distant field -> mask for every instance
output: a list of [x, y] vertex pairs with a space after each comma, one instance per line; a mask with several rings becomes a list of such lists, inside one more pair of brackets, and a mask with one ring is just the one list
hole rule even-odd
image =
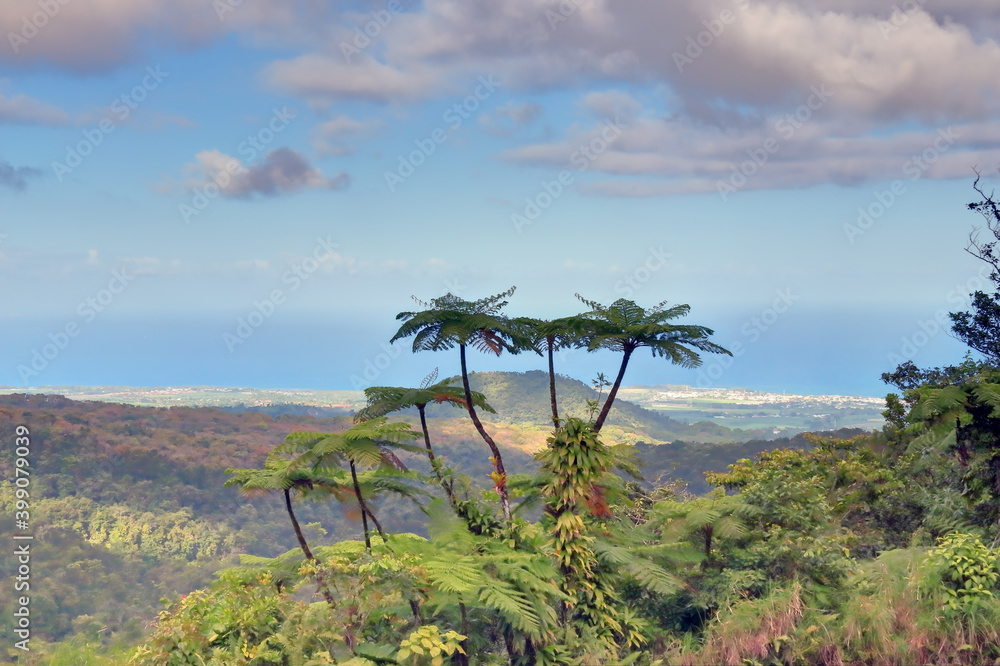
[[350, 411], [365, 406], [365, 399], [362, 391], [333, 391], [282, 389], [258, 389], [234, 387], [141, 387], [107, 386], [86, 387], [76, 386], [50, 386], [31, 389], [0, 387], [0, 394], [24, 393], [37, 394], [58, 394], [72, 399], [122, 403], [140, 406], [190, 406], [231, 407], [241, 405], [257, 407], [284, 404], [299, 404]]

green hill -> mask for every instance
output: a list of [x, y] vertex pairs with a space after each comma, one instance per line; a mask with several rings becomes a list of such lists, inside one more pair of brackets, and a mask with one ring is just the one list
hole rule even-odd
[[[482, 392], [497, 411], [496, 415], [482, 414], [483, 420], [519, 425], [549, 426], [551, 421], [548, 374], [540, 370], [524, 372], [494, 372], [472, 373], [469, 378], [473, 389]], [[707, 421], [691, 424], [679, 422], [661, 413], [618, 399], [611, 410], [606, 426], [609, 435], [631, 433], [643, 439], [661, 442], [682, 439], [706, 442], [728, 442], [755, 439], [767, 439], [763, 430], [746, 430], [732, 429]], [[557, 398], [560, 417], [574, 416], [586, 418], [588, 413], [587, 400], [598, 399], [597, 391], [581, 381], [557, 374]], [[433, 414], [454, 416], [454, 412], [438, 408]], [[600, 399], [607, 399], [606, 390]]]

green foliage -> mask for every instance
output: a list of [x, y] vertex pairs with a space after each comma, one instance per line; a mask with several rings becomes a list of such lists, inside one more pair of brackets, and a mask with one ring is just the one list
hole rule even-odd
[[[424, 407], [430, 404], [445, 404], [465, 409], [464, 389], [454, 385], [455, 378], [449, 378], [433, 384], [416, 388], [388, 387], [369, 387], [364, 390], [368, 405], [354, 415], [355, 422], [365, 421], [414, 407]], [[476, 408], [492, 414], [496, 412], [481, 392], [473, 391], [473, 403]]]
[[615, 634], [622, 631], [615, 603], [616, 596], [611, 578], [601, 565], [592, 547], [594, 537], [588, 534], [587, 524], [608, 519], [612, 516], [607, 500], [606, 486], [603, 482], [612, 462], [609, 450], [601, 443], [593, 425], [571, 417], [548, 439], [549, 447], [536, 455], [542, 464], [542, 473], [549, 478], [541, 491], [545, 499], [553, 554], [563, 575], [562, 591], [569, 597], [563, 614], [612, 648], [616, 645]]
[[663, 301], [647, 310], [626, 299], [620, 299], [608, 306], [582, 298], [578, 293], [577, 298], [592, 310], [576, 318], [568, 319], [582, 331], [581, 340], [590, 351], [602, 348], [620, 352], [633, 351], [641, 347], [648, 347], [654, 356], [664, 357], [683, 367], [696, 367], [701, 364], [698, 354], [689, 347], [708, 352], [730, 354], [727, 350], [707, 340], [713, 331], [705, 326], [670, 324], [666, 323], [690, 313], [690, 305], [681, 304], [666, 308], [668, 301]]
[[159, 624], [151, 639], [138, 649], [129, 663], [135, 666], [180, 666], [238, 664], [311, 666], [315, 664], [335, 663], [329, 653], [344, 641], [329, 626], [326, 604], [306, 604], [279, 592], [266, 574], [252, 583], [223, 578], [208, 591], [195, 591], [161, 614]]
[[913, 436], [907, 449], [911, 455], [926, 460], [927, 466], [947, 464], [949, 458], [961, 468], [946, 483], [965, 497], [972, 523], [979, 527], [996, 524], [1000, 519], [1000, 370], [978, 366], [974, 375], [963, 373], [951, 384], [939, 386], [923, 385], [908, 391], [905, 398], [912, 405], [907, 416], [908, 432]]
[[530, 342], [525, 338], [523, 329], [499, 312], [508, 304], [507, 300], [516, 289], [512, 287], [505, 292], [475, 301], [467, 301], [449, 293], [425, 303], [417, 301], [425, 310], [417, 312], [400, 312], [396, 319], [404, 322], [393, 337], [391, 342], [414, 335], [413, 350], [437, 351], [451, 349], [457, 345], [470, 346], [479, 350], [499, 355], [504, 350], [514, 353], [530, 347]]
[[1000, 363], [1000, 294], [996, 290], [1000, 285], [1000, 258], [997, 253], [997, 243], [1000, 238], [1000, 207], [992, 192], [988, 194], [980, 185], [980, 173], [976, 171], [977, 178], [972, 186], [981, 199], [967, 205], [968, 210], [979, 213], [985, 221], [987, 230], [992, 238], [984, 242], [979, 239], [981, 228], [973, 228], [966, 251], [981, 260], [989, 267], [994, 293], [990, 294], [978, 290], [972, 294], [971, 312], [949, 313], [953, 323], [952, 330], [956, 336], [995, 365]]
[[576, 317], [567, 318], [566, 326], [578, 332], [578, 344], [590, 350], [607, 349], [622, 353], [622, 363], [608, 396], [594, 424], [594, 429], [599, 432], [608, 416], [623, 378], [632, 353], [641, 348], [649, 348], [653, 356], [666, 358], [682, 367], [698, 367], [702, 362], [696, 350], [712, 353], [732, 353], [707, 339], [714, 332], [705, 326], [672, 324], [667, 322], [690, 313], [690, 306], [684, 304], [668, 307], [665, 300], [647, 310], [627, 299], [619, 299], [607, 307], [577, 294], [577, 298], [592, 310]]
[[941, 538], [937, 546], [929, 551], [923, 564], [932, 570], [935, 578], [940, 578], [940, 585], [928, 591], [936, 597], [941, 597], [942, 606], [951, 613], [968, 613], [983, 605], [984, 601], [992, 599], [1000, 576], [1000, 553], [984, 545], [977, 535], [956, 532]]
[[438, 666], [444, 665], [444, 656], [450, 656], [456, 653], [465, 654], [461, 644], [467, 637], [452, 631], [441, 634], [437, 626], [433, 625], [424, 625], [401, 642], [396, 658], [397, 662], [403, 664]]

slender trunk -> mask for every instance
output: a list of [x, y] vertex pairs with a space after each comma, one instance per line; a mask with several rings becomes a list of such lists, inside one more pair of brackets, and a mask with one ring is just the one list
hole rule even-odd
[[536, 664], [537, 660], [537, 655], [532, 640], [529, 636], [525, 638], [525, 649], [523, 662], [532, 665]]
[[960, 419], [956, 417], [956, 448], [958, 455], [960, 464], [963, 470], [968, 467], [969, 455], [964, 432], [960, 422]]
[[290, 489], [286, 488], [284, 493], [286, 508], [292, 524], [294, 532], [301, 548], [306, 558], [310, 560], [316, 560], [309, 547], [301, 531], [300, 526], [293, 512], [290, 496]]
[[425, 414], [426, 404], [416, 404], [419, 414], [427, 455], [433, 471], [443, 489], [446, 493], [450, 505], [454, 507], [455, 503], [451, 487], [446, 483], [441, 471], [440, 463], [436, 458], [433, 451], [429, 435]]
[[503, 636], [508, 656], [508, 663], [512, 666], [516, 663], [516, 659], [518, 655], [516, 651], [510, 629], [505, 629], [503, 632]]
[[712, 559], [711, 555], [713, 531], [712, 526], [708, 525], [702, 528], [702, 530], [704, 541], [704, 552], [705, 558], [701, 564], [701, 568], [703, 571], [712, 566]]
[[473, 403], [467, 369], [465, 345], [460, 343], [460, 355], [463, 384], [468, 412], [477, 430], [489, 447], [493, 455], [493, 462], [496, 473], [500, 476], [495, 480], [497, 492], [500, 498], [503, 515], [508, 522], [511, 518], [511, 514], [506, 483], [507, 477], [500, 450], [487, 432], [477, 416]]
[[[430, 441], [429, 432], [426, 421], [425, 412], [426, 404], [416, 404], [420, 417], [421, 426], [428, 458], [435, 472], [437, 472], [437, 468], [434, 464], [436, 459]], [[440, 478], [440, 474], [438, 474], [439, 480]]]
[[460, 632], [465, 637], [460, 644], [464, 654], [456, 651], [454, 659], [456, 666], [469, 666], [469, 659], [468, 655], [469, 649], [469, 626], [467, 609], [464, 603], [459, 603], [459, 608], [461, 617]]
[[415, 626], [419, 628], [422, 624], [422, 618], [419, 603], [416, 598], [409, 598], [409, 604], [414, 618]]
[[[310, 549], [303, 535], [299, 524], [293, 512], [290, 495], [290, 489], [284, 489], [284, 493], [286, 508], [293, 526], [294, 531], [300, 546], [305, 556], [308, 560], [317, 561]], [[335, 600], [330, 592], [323, 575], [317, 573], [317, 583], [318, 589], [330, 607], [336, 607]]]
[[361, 510], [366, 549], [370, 554], [371, 550], [371, 546], [368, 522], [368, 511], [362, 495], [356, 472], [355, 463], [353, 459], [349, 461], [355, 494]]
[[625, 347], [622, 363], [620, 369], [613, 386], [594, 426], [595, 433], [599, 432], [609, 413], [624, 376], [633, 349]]
[[1000, 495], [1000, 457], [996, 457], [994, 460], [994, 495]]
[[387, 542], [386, 534], [372, 509], [366, 505], [366, 510], [369, 517], [371, 519], [384, 543]]
[[556, 380], [554, 370], [554, 353], [555, 336], [550, 335], [546, 338], [548, 349], [548, 361], [550, 385], [550, 399], [554, 428], [559, 429], [559, 423], [556, 392]]

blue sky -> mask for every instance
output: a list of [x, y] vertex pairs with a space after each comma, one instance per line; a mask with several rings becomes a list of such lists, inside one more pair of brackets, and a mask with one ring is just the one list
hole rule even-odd
[[[706, 384], [821, 393], [885, 393], [877, 375], [909, 357], [921, 365], [957, 361], [965, 350], [939, 324], [982, 281], [977, 262], [962, 251], [977, 216], [965, 211], [976, 166], [992, 188], [1000, 158], [1000, 8], [983, 0], [949, 3], [947, 10], [926, 3], [789, 1], [643, 2], [512, 0], [486, 4], [453, 0], [348, 2], [12, 0], [0, 7], [0, 276], [3, 283], [0, 384], [235, 384], [268, 387], [356, 388], [369, 382], [413, 383], [436, 365], [451, 373], [456, 358], [398, 354], [370, 381], [363, 375], [395, 330], [394, 314], [448, 291], [473, 299], [517, 285], [510, 313], [557, 317], [581, 310], [574, 293], [607, 303], [624, 296], [648, 306], [663, 300], [692, 304], [691, 322], [713, 327], [719, 344], [744, 350], [728, 365], [708, 357], [701, 374], [642, 359], [631, 368], [626, 382]], [[564, 357], [562, 371], [588, 381], [597, 370], [614, 374], [615, 358], [580, 354]], [[478, 360], [480, 368], [541, 368], [541, 359]], [[236, 344], [231, 339], [250, 316], [260, 324]]]

